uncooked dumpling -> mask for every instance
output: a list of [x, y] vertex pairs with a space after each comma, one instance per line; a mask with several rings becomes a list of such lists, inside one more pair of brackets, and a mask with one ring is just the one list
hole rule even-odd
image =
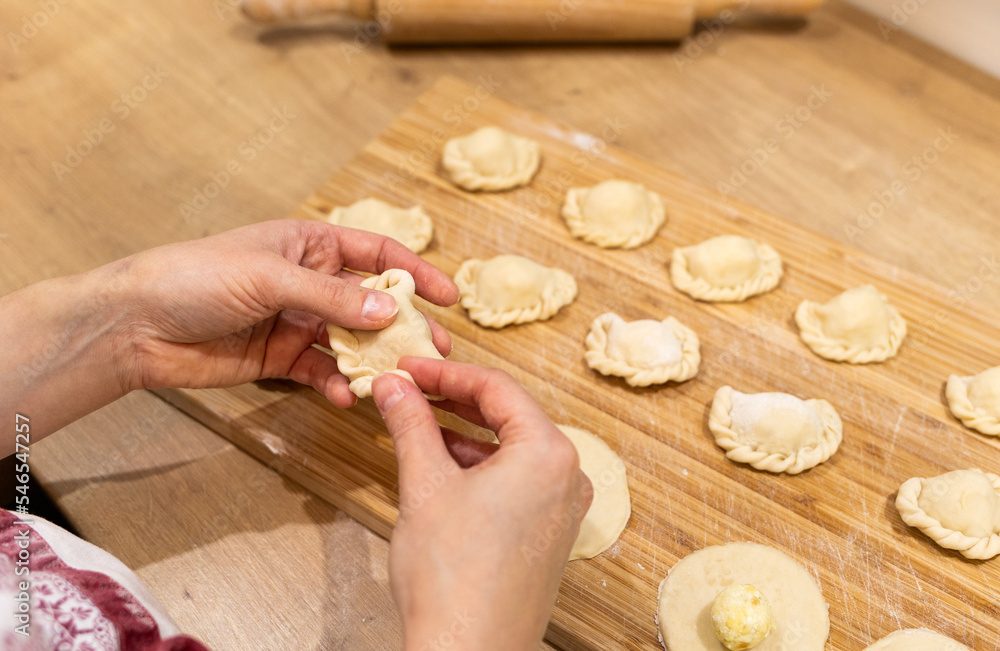
[[562, 210], [562, 215], [572, 235], [602, 247], [611, 248], [617, 247], [632, 248], [647, 242], [653, 238], [664, 223], [665, 211], [661, 198], [641, 185], [620, 180], [609, 180], [590, 188], [573, 188], [568, 191]]
[[572, 276], [563, 270], [546, 267], [521, 256], [513, 255], [499, 255], [487, 261], [473, 259], [464, 261], [453, 278], [460, 291], [462, 307], [468, 311], [470, 317], [482, 326], [500, 328], [510, 324], [520, 324], [550, 318], [576, 298], [577, 286]]
[[767, 244], [736, 235], [723, 235], [705, 241], [695, 246], [674, 249], [670, 265], [671, 279], [675, 287], [696, 299], [711, 302], [738, 302], [774, 289], [779, 283], [783, 273], [781, 259], [778, 253]]
[[968, 647], [950, 638], [926, 629], [903, 629], [895, 632], [881, 639], [865, 649], [864, 651], [971, 651]]
[[579, 456], [581, 469], [591, 482], [594, 495], [593, 500], [581, 524], [580, 531], [571, 551], [570, 560], [592, 558], [611, 547], [625, 528], [631, 513], [631, 507], [624, 462], [605, 442], [590, 432], [564, 425], [558, 425], [574, 445]]
[[537, 142], [527, 138], [517, 136], [495, 126], [487, 126], [466, 136], [449, 140], [444, 146], [442, 162], [447, 177], [455, 184], [467, 190], [481, 190], [492, 191], [505, 190], [527, 184], [538, 170], [540, 159], [540, 147]]
[[1000, 365], [982, 372], [974, 376], [962, 377], [955, 375], [949, 377], [946, 388], [946, 394], [951, 412], [968, 427], [988, 435], [1000, 436]]
[[615, 313], [605, 313], [595, 318], [585, 341], [586, 350], [585, 357], [587, 364], [593, 369], [603, 374], [623, 377], [631, 386], [645, 386], [664, 383], [671, 380], [679, 382], [688, 380], [697, 374], [700, 361], [699, 340], [694, 332], [672, 317], [659, 321], [647, 319], [627, 322]]
[[763, 640], [752, 651], [823, 651], [829, 634], [828, 607], [815, 580], [807, 570], [791, 558], [776, 549], [757, 544], [740, 542], [708, 547], [687, 556], [676, 563], [659, 586], [657, 620], [661, 643], [667, 651], [727, 651], [716, 634], [711, 614], [713, 602], [723, 590], [733, 585], [751, 585], [765, 597], [771, 608], [773, 627]]
[[415, 206], [409, 209], [399, 208], [373, 198], [367, 198], [356, 202], [350, 206], [334, 208], [326, 220], [330, 223], [346, 227], [369, 231], [395, 239], [416, 253], [422, 252], [431, 241], [433, 233], [433, 224], [420, 206]]
[[779, 393], [742, 394], [725, 385], [716, 392], [709, 417], [709, 427], [718, 445], [726, 451], [726, 456], [733, 461], [750, 464], [754, 468], [776, 473], [797, 474], [829, 459], [839, 446], [842, 439], [842, 422], [836, 410], [825, 399], [802, 400], [792, 395]]
[[906, 323], [900, 314], [876, 288], [870, 284], [845, 291], [824, 304], [804, 301], [796, 308], [795, 317], [802, 339], [816, 354], [828, 359], [856, 364], [879, 362], [894, 356], [897, 352], [906, 334]]
[[1000, 554], [1000, 476], [978, 470], [960, 470], [946, 473], [930, 479], [912, 478], [903, 483], [897, 494], [896, 507], [905, 523], [919, 529], [942, 547], [957, 550], [967, 558], [985, 560]]
[[349, 389], [360, 398], [371, 396], [372, 381], [379, 375], [390, 372], [404, 377], [412, 382], [412, 378], [407, 372], [397, 369], [398, 360], [405, 355], [443, 359], [434, 344], [430, 328], [425, 318], [412, 304], [416, 286], [412, 277], [406, 270], [390, 269], [378, 276], [369, 277], [361, 283], [362, 287], [384, 291], [396, 300], [398, 310], [395, 320], [388, 326], [379, 330], [350, 330], [331, 324], [327, 325], [331, 351], [337, 359], [338, 368], [350, 381]]

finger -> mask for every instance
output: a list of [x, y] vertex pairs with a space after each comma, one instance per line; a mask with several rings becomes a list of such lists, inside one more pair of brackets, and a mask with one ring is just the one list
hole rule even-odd
[[311, 386], [323, 395], [337, 406], [343, 408], [352, 407], [357, 401], [357, 397], [349, 390], [349, 380], [339, 372], [336, 359], [329, 355], [310, 346], [299, 356], [290, 369], [288, 377], [297, 382]]
[[318, 272], [284, 261], [278, 273], [267, 276], [265, 291], [270, 294], [271, 301], [280, 309], [293, 309], [306, 311], [321, 317], [332, 323], [346, 328], [367, 330], [383, 328], [393, 321], [398, 310], [395, 299], [385, 292], [363, 288], [343, 279]]
[[[374, 233], [306, 220], [302, 226], [314, 240], [308, 249], [328, 255], [331, 249], [337, 252], [344, 267], [361, 271], [380, 274], [388, 269], [397, 268], [407, 270], [414, 279], [418, 295], [438, 305], [451, 306], [459, 300], [458, 290], [453, 281], [443, 272], [421, 258], [397, 241]], [[303, 263], [310, 267], [308, 253], [303, 259]]]
[[453, 346], [450, 334], [446, 329], [427, 315], [422, 313], [430, 328], [432, 336], [432, 340], [435, 346], [442, 356], [446, 357], [452, 352]]
[[468, 468], [483, 462], [500, 448], [497, 444], [477, 439], [448, 428], [441, 428], [444, 443], [453, 459], [463, 468]]
[[418, 388], [404, 378], [390, 372], [376, 378], [372, 385], [373, 397], [391, 435], [399, 464], [400, 496], [401, 503], [406, 503], [410, 492], [432, 473], [443, 472], [448, 475], [456, 466], [447, 449], [432, 409]]
[[[508, 374], [500, 370], [453, 362], [412, 357], [403, 357], [397, 367], [409, 372], [418, 386], [427, 393], [441, 396], [459, 403], [478, 407], [486, 427], [494, 431], [501, 443], [527, 437], [550, 437], [562, 435], [527, 392]], [[524, 427], [507, 427], [510, 425], [524, 425]]]

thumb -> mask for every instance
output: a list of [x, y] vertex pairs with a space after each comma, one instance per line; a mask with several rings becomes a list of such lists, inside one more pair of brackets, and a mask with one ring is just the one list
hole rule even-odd
[[458, 466], [447, 450], [441, 431], [430, 405], [416, 386], [402, 377], [393, 373], [385, 373], [375, 379], [372, 385], [373, 397], [392, 438], [399, 465], [400, 506], [427, 499], [427, 487], [436, 488], [443, 484], [445, 477], [458, 470]]
[[282, 307], [309, 312], [341, 327], [355, 329], [377, 329], [385, 327], [393, 321], [398, 309], [395, 299], [389, 293], [364, 288], [340, 278], [291, 264], [292, 268], [277, 278], [272, 287], [273, 298]]

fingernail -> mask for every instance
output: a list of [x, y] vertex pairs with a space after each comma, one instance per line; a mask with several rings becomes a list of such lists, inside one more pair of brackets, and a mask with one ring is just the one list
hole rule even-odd
[[386, 378], [379, 383], [383, 385], [389, 384], [389, 388], [380, 390], [376, 399], [376, 405], [381, 413], [384, 414], [391, 410], [406, 395], [402, 387], [402, 381], [398, 378], [388, 373], [381, 376]]
[[394, 298], [385, 292], [373, 291], [368, 294], [363, 303], [362, 316], [371, 321], [381, 321], [394, 315], [399, 310]]

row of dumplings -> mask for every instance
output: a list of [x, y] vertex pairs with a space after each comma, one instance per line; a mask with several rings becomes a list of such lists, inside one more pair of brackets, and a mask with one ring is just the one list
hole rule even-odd
[[[722, 386], [714, 398], [709, 421], [711, 431], [730, 459], [772, 472], [798, 473], [829, 459], [842, 441], [842, 425], [836, 410], [824, 399], [803, 400], [784, 393], [744, 394]], [[518, 255], [501, 255], [489, 260], [466, 260], [454, 277], [461, 292], [461, 303], [474, 321], [485, 327], [496, 328], [550, 318], [577, 297], [576, 281], [565, 271], [544, 266]], [[685, 381], [695, 376], [701, 359], [697, 334], [674, 318], [628, 322], [612, 312], [595, 318], [585, 341], [587, 365], [602, 374], [623, 377], [632, 387]], [[878, 289], [868, 285], [843, 292], [825, 304], [803, 301], [794, 314], [801, 338], [816, 354], [832, 360], [858, 364], [883, 361], [896, 354], [906, 334], [906, 322]], [[674, 286], [697, 300], [735, 303], [773, 290], [783, 276], [781, 256], [769, 245], [736, 235], [725, 235], [673, 251], [669, 271]], [[652, 240], [666, 219], [662, 199], [638, 184], [612, 179], [591, 188], [569, 189], [561, 213], [572, 235], [600, 246], [631, 248]], [[442, 163], [448, 179], [469, 191], [508, 189], [529, 183], [540, 165], [539, 144], [492, 126], [446, 143]], [[434, 224], [419, 206], [403, 210], [374, 199], [364, 199], [349, 207], [333, 209], [328, 221], [392, 236], [419, 253], [430, 243]], [[973, 377], [949, 377], [947, 393], [951, 410], [965, 425], [987, 434], [1000, 434], [1000, 366]]]

